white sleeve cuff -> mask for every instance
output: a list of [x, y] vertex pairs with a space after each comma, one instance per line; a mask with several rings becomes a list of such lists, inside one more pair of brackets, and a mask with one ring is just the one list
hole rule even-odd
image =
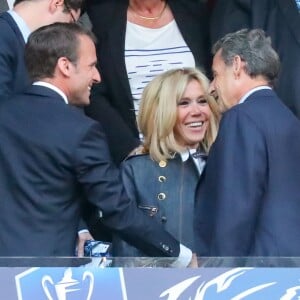
[[78, 231], [78, 234], [85, 233], [89, 233], [89, 230], [87, 229], [82, 229]]
[[180, 252], [178, 257], [175, 262], [174, 261], [171, 265], [171, 267], [178, 268], [183, 267], [187, 267], [190, 263], [192, 259], [192, 251], [188, 248], [181, 244], [180, 245]]

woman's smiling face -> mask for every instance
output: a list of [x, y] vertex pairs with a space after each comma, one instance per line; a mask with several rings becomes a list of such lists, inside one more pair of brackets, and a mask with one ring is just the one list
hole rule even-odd
[[175, 135], [178, 142], [183, 146], [191, 148], [197, 148], [204, 137], [207, 129], [209, 125], [209, 121], [211, 114], [211, 110], [207, 102], [203, 88], [197, 80], [193, 79], [188, 84], [182, 97], [177, 104], [177, 119], [175, 129]]

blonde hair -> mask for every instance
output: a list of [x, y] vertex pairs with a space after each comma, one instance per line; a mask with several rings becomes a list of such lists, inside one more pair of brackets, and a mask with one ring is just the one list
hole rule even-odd
[[165, 160], [171, 158], [174, 152], [180, 152], [184, 149], [175, 138], [174, 129], [177, 119], [177, 104], [182, 97], [185, 91], [187, 86], [191, 80], [197, 80], [205, 92], [205, 96], [212, 113], [209, 121], [209, 125], [204, 138], [200, 143], [201, 148], [207, 153], [215, 139], [217, 132], [219, 120], [219, 110], [214, 98], [209, 95], [209, 80], [201, 71], [195, 68], [182, 68], [167, 71], [157, 76], [146, 86], [143, 92], [138, 117], [138, 125], [140, 130], [144, 137], [144, 152], [149, 152], [151, 158], [156, 161]]

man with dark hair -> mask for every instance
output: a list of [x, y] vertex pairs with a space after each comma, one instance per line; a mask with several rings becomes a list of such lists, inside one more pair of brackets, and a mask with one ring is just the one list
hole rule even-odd
[[[0, 103], [5, 98], [15, 93], [21, 92], [31, 83], [24, 63], [24, 47], [30, 33], [34, 30], [42, 26], [56, 22], [75, 22], [79, 17], [84, 0], [25, 0], [16, 0], [14, 4], [14, 8], [0, 15]], [[80, 232], [79, 239], [79, 250], [78, 254], [82, 256], [84, 241], [93, 237], [85, 230]], [[86, 225], [82, 222], [78, 229], [85, 229]]]
[[192, 255], [190, 250], [177, 242], [170, 234], [163, 230], [163, 226], [139, 210], [133, 202], [128, 199], [121, 184], [119, 171], [111, 162], [104, 134], [99, 123], [87, 117], [74, 106], [89, 105], [90, 90], [93, 84], [101, 81], [96, 66], [96, 52], [91, 33], [76, 24], [55, 23], [41, 28], [32, 33], [25, 48], [25, 58], [27, 69], [34, 82], [25, 92], [0, 104], [0, 180], [1, 184], [0, 195], [1, 202], [0, 219], [0, 256], [69, 256], [74, 254], [76, 234], [80, 213], [79, 195], [83, 193], [90, 202], [96, 205], [103, 223], [121, 234], [123, 238], [153, 256], [181, 256], [175, 261], [175, 265], [188, 265]]
[[242, 30], [229, 34], [217, 41], [213, 48], [214, 59], [212, 69], [214, 77], [211, 86], [227, 109], [222, 118], [217, 138], [211, 149], [204, 174], [200, 181], [196, 195], [195, 222], [198, 246], [197, 254], [203, 256], [300, 256], [300, 238], [299, 234], [300, 222], [299, 214], [300, 208], [300, 174], [299, 170], [300, 152], [300, 122], [275, 94], [271, 87], [279, 71], [279, 58], [263, 30]]
[[73, 22], [78, 19], [81, 11], [81, 7], [84, 0], [16, 0], [13, 9], [0, 14], [0, 100], [14, 93], [21, 92], [30, 82], [24, 63], [24, 47], [30, 33], [34, 30], [42, 26], [56, 22]]

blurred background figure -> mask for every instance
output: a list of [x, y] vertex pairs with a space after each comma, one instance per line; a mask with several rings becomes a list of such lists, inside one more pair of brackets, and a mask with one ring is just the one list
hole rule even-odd
[[75, 22], [80, 16], [83, 0], [26, 0], [16, 0], [13, 9], [3, 13], [0, 16], [0, 100], [14, 93], [22, 92], [30, 83], [29, 77], [24, 62], [24, 47], [30, 33], [40, 27], [46, 25], [56, 22]]
[[[193, 229], [194, 197], [196, 186], [200, 175], [205, 165], [206, 156], [216, 136], [219, 117], [218, 108], [214, 99], [208, 95], [209, 81], [203, 73], [194, 68], [170, 70], [159, 75], [148, 84], [144, 90], [142, 97], [138, 118], [139, 127], [144, 137], [144, 144], [137, 149], [136, 153], [123, 162], [121, 166], [123, 182], [128, 195], [144, 213], [154, 218], [160, 223], [175, 237], [190, 248], [194, 250], [194, 233]], [[147, 256], [115, 235], [113, 242], [113, 256]]]
[[300, 74], [300, 17], [299, 13], [300, 9], [300, 2], [297, 0], [215, 0], [211, 21], [211, 40], [212, 44], [225, 34], [231, 32], [244, 28], [261, 28], [271, 37], [272, 45], [279, 55], [281, 62], [281, 68], [278, 79], [275, 83], [275, 89], [281, 99], [293, 112], [299, 119], [300, 115], [300, 86], [299, 82]]
[[193, 67], [198, 66], [205, 70], [209, 66], [208, 31], [207, 13], [205, 9], [206, 5], [201, 1], [171, 0], [96, 0], [87, 2], [87, 12], [93, 26], [93, 30], [98, 40], [97, 51], [102, 82], [92, 91], [91, 104], [85, 112], [91, 117], [101, 122], [107, 136], [113, 159], [117, 165], [140, 143], [139, 133], [136, 122], [136, 118], [139, 108], [140, 99], [144, 86], [157, 75], [167, 70], [182, 67]]

